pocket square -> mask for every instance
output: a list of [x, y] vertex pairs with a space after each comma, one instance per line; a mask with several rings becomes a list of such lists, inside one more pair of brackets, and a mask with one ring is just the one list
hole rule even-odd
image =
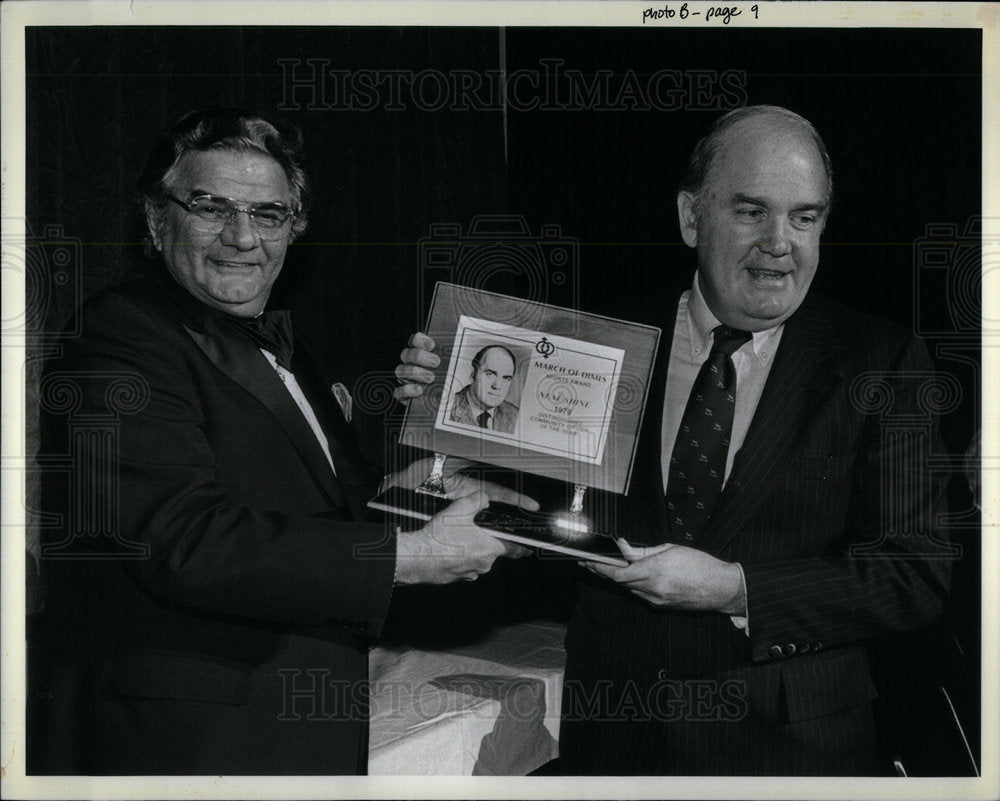
[[350, 424], [352, 417], [352, 407], [353, 401], [351, 396], [344, 384], [338, 382], [331, 385], [331, 391], [341, 409], [346, 421]]

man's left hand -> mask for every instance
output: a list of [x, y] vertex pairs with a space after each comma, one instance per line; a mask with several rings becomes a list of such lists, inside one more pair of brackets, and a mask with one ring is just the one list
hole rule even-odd
[[746, 601], [741, 570], [737, 564], [723, 561], [703, 551], [688, 547], [669, 543], [647, 548], [633, 547], [620, 538], [617, 542], [629, 565], [621, 567], [586, 561], [585, 566], [593, 572], [619, 583], [653, 606], [683, 610], [714, 611], [732, 615], [745, 615]]

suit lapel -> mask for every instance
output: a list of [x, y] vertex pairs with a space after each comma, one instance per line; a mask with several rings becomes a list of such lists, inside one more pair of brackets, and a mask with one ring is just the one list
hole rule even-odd
[[[159, 290], [158, 297], [179, 320], [194, 342], [212, 363], [238, 385], [255, 397], [276, 418], [319, 487], [333, 505], [343, 509], [347, 507], [343, 493], [315, 435], [295, 402], [273, 368], [251, 340], [235, 334], [228, 325], [217, 318], [220, 313], [202, 304], [174, 281], [164, 269], [150, 266], [141, 271]], [[315, 403], [319, 395], [314, 395], [310, 402], [324, 430], [330, 432], [323, 415], [328, 403]], [[327, 439], [335, 465], [339, 465], [337, 438], [328, 434]], [[296, 341], [296, 353], [301, 354], [301, 342]]]
[[372, 471], [358, 448], [355, 434], [347, 420], [339, 403], [329, 403], [333, 389], [326, 383], [318, 367], [318, 360], [305, 342], [297, 338], [295, 344], [295, 356], [294, 361], [296, 378], [311, 404], [322, 428], [326, 434], [331, 455], [341, 480], [338, 482], [354, 519], [359, 520], [365, 516], [367, 498], [351, 487], [360, 479], [362, 486]]
[[718, 553], [734, 538], [768, 495], [766, 488], [773, 477], [787, 470], [786, 461], [802, 429], [834, 384], [841, 380], [832, 356], [844, 346], [836, 338], [830, 321], [816, 301], [807, 301], [787, 323], [776, 357], [742, 447], [736, 455], [731, 473], [708, 526], [696, 547]]
[[474, 419], [468, 398], [469, 386], [467, 386], [456, 393], [451, 419], [469, 425], [478, 425]]
[[344, 499], [336, 484], [336, 479], [314, 434], [297, 405], [270, 364], [251, 341], [235, 336], [207, 314], [203, 319], [204, 333], [186, 325], [186, 330], [201, 350], [224, 374], [252, 395], [269, 410], [283, 428], [305, 464], [332, 503], [343, 507]]

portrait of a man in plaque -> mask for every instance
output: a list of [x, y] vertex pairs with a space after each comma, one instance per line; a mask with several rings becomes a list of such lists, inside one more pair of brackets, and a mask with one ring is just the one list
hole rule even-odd
[[475, 353], [471, 363], [471, 382], [453, 395], [449, 415], [450, 421], [478, 427], [484, 430], [506, 433], [514, 433], [518, 415], [518, 406], [508, 400], [515, 377], [517, 359], [513, 351], [501, 344], [488, 344]]
[[441, 404], [434, 424], [437, 428], [505, 442], [515, 441], [518, 447], [595, 464], [601, 463], [625, 351], [620, 349], [462, 315], [458, 321]]

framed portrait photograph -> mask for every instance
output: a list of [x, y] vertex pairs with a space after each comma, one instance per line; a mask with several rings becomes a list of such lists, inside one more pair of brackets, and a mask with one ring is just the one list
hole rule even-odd
[[410, 405], [400, 438], [404, 444], [622, 494], [627, 492], [643, 410], [660, 333], [660, 329], [441, 282], [436, 288], [426, 328], [439, 343], [442, 365], [426, 393]]
[[599, 464], [604, 451], [624, 355], [624, 350], [514, 327], [493, 325], [489, 320], [460, 317], [444, 392], [435, 425], [444, 430], [467, 430], [482, 438], [514, 439], [524, 448]]

